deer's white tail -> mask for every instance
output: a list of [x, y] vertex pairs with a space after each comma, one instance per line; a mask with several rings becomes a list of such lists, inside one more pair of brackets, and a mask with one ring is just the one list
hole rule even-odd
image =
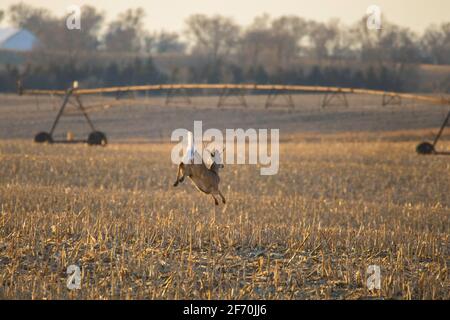
[[192, 132], [189, 131], [188, 134], [188, 143], [187, 147], [186, 152], [183, 159], [183, 163], [188, 164], [194, 163], [194, 159], [196, 151], [195, 148], [194, 136], [193, 136]]

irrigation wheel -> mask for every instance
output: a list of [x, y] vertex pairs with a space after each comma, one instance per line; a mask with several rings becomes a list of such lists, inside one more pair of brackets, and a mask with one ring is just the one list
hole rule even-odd
[[51, 143], [53, 142], [53, 138], [52, 137], [49, 133], [45, 132], [40, 132], [34, 136], [34, 142], [39, 143], [44, 143], [46, 142]]
[[434, 147], [431, 143], [427, 142], [423, 142], [416, 146], [416, 152], [419, 154], [428, 155], [426, 154], [431, 154], [435, 153]]
[[107, 144], [107, 140], [106, 135], [102, 132], [98, 131], [94, 131], [89, 134], [88, 139], [87, 141], [88, 145], [99, 145], [104, 146]]

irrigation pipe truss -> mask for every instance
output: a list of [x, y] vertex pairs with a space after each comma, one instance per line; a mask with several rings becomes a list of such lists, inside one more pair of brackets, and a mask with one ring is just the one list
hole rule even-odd
[[[72, 94], [79, 95], [85, 95], [107, 93], [123, 93], [137, 91], [183, 90], [204, 89], [239, 90], [252, 90], [294, 92], [307, 92], [340, 93], [344, 94], [348, 93], [377, 95], [422, 101], [437, 104], [450, 104], [450, 100], [443, 97], [437, 97], [407, 93], [394, 92], [356, 88], [333, 87], [317, 86], [291, 85], [271, 85], [249, 84], [157, 84], [153, 85], [123, 86], [86, 89], [72, 89]], [[24, 89], [19, 85], [19, 95], [67, 95], [67, 90], [46, 90]]]

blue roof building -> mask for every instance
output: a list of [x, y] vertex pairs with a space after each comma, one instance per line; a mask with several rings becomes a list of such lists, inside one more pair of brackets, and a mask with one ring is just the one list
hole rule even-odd
[[0, 28], [0, 50], [23, 51], [31, 51], [38, 42], [38, 40], [32, 33], [25, 29], [9, 28]]

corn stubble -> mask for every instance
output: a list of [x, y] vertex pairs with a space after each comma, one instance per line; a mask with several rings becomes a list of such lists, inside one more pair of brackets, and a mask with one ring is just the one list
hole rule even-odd
[[[170, 162], [171, 144], [111, 145], [106, 148], [94, 148], [81, 145], [37, 145], [22, 141], [1, 141], [0, 146], [0, 299], [349, 299], [450, 299], [449, 261], [450, 165], [446, 157], [420, 157], [413, 153], [414, 146], [406, 142], [376, 142], [324, 141], [317, 143], [283, 143], [280, 148], [280, 172], [274, 176], [260, 176], [257, 166], [227, 165], [221, 175], [221, 186], [228, 201], [225, 206], [215, 207], [211, 199], [195, 190], [189, 181], [176, 190], [172, 187], [177, 167]], [[67, 267], [72, 264], [81, 267], [81, 290], [70, 290], [66, 287]], [[379, 265], [381, 269], [381, 289], [369, 290], [366, 285], [368, 265]]]

